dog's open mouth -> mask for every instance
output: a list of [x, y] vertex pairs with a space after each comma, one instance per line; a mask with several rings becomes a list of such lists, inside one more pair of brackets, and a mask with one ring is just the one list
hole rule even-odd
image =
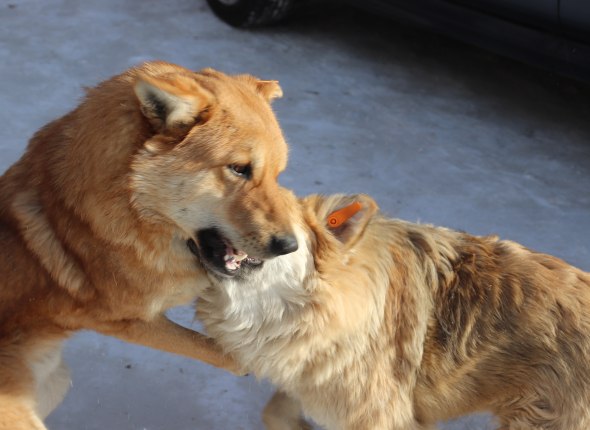
[[229, 276], [233, 276], [239, 273], [241, 268], [250, 267], [255, 267], [262, 264], [262, 260], [257, 258], [248, 256], [245, 252], [234, 248], [230, 241], [221, 235], [217, 229], [210, 229], [202, 230], [197, 233], [197, 243], [190, 238], [188, 242], [188, 246], [192, 253], [200, 258], [206, 268], [222, 275]]

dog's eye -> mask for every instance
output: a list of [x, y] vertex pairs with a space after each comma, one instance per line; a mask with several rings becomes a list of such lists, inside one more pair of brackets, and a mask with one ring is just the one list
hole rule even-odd
[[228, 166], [228, 167], [232, 172], [238, 176], [243, 177], [247, 179], [251, 179], [252, 172], [251, 165], [249, 164], [242, 165], [238, 164], [232, 164]]

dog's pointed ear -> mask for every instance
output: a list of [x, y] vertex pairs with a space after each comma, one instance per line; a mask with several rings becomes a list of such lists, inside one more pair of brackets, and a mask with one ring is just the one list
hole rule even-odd
[[259, 80], [256, 84], [256, 88], [257, 92], [263, 96], [266, 100], [270, 102], [275, 99], [283, 97], [283, 92], [278, 82], [274, 80]]
[[169, 130], [167, 131], [184, 130], [198, 122], [202, 123], [208, 120], [210, 107], [215, 97], [190, 77], [180, 74], [167, 74], [159, 76], [152, 76], [144, 74], [138, 77], [134, 87], [135, 93], [140, 103], [142, 113], [158, 131]]
[[270, 103], [275, 99], [283, 96], [283, 92], [277, 80], [261, 80], [254, 76], [247, 74], [243, 74], [241, 75], [237, 75], [234, 77], [250, 86], [254, 87], [255, 92], [262, 96], [266, 101]]
[[360, 236], [371, 219], [378, 212], [378, 205], [372, 198], [364, 194], [358, 194], [354, 195], [334, 195], [325, 198], [317, 211], [318, 215], [322, 217], [329, 231], [342, 243], [348, 247], [352, 246]]

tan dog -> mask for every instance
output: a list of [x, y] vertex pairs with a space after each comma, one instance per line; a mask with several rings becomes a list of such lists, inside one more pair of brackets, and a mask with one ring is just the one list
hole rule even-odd
[[[310, 197], [293, 206], [300, 246], [298, 252], [257, 265], [245, 264], [232, 279], [210, 272], [213, 283], [198, 302], [198, 314], [213, 337], [246, 367], [262, 378], [268, 378], [284, 392], [276, 394], [265, 410], [264, 420], [268, 429], [303, 429], [299, 408], [326, 428], [335, 430], [431, 429], [436, 422], [476, 411], [491, 411], [498, 417], [500, 430], [589, 430], [590, 424], [590, 275], [556, 258], [529, 250], [517, 244], [492, 237], [477, 237], [446, 229], [389, 219], [377, 213], [376, 204], [367, 196], [354, 196]], [[362, 210], [334, 231], [327, 227], [327, 215], [356, 201], [362, 202]]]
[[191, 302], [208, 283], [187, 244], [202, 229], [223, 240], [226, 260], [215, 261], [229, 273], [237, 268], [246, 252], [265, 258], [292, 251], [298, 247], [276, 178], [287, 163], [287, 146], [268, 102], [282, 93], [275, 81], [260, 81], [250, 76], [227, 76], [209, 69], [196, 73], [172, 64], [153, 62], [129, 70], [89, 90], [83, 102], [75, 110], [42, 128], [32, 139], [24, 156], [0, 178], [0, 239], [3, 249], [0, 259], [0, 430], [45, 429], [41, 421], [62, 399], [69, 381], [61, 359], [61, 342], [75, 330], [90, 329], [135, 343], [195, 358], [220, 367], [234, 369], [234, 365], [211, 340], [169, 321], [163, 312], [170, 307]]

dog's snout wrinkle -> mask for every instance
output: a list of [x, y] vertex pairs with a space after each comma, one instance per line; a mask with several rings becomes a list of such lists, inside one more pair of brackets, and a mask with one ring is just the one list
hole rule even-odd
[[290, 235], [276, 236], [272, 236], [269, 247], [271, 253], [277, 256], [292, 253], [298, 249], [298, 243], [296, 237], [291, 234]]

